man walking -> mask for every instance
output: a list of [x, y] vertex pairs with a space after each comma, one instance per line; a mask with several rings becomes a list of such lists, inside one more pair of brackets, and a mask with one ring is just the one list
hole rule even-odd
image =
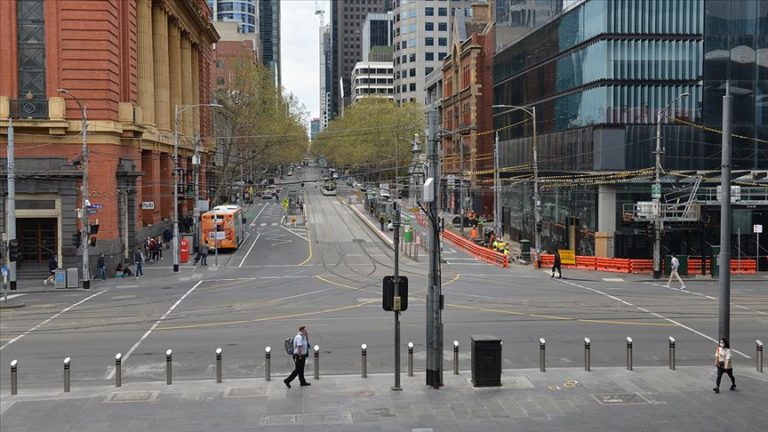
[[679, 275], [678, 271], [679, 265], [679, 261], [676, 256], [672, 255], [671, 260], [671, 271], [667, 286], [666, 287], [671, 289], [671, 285], [673, 277], [677, 278], [681, 285], [680, 290], [685, 290], [686, 286], [683, 281]]
[[201, 247], [200, 254], [200, 258], [201, 266], [207, 266], [207, 257], [209, 252], [207, 244], [203, 244]]
[[48, 278], [44, 280], [44, 285], [47, 285], [49, 281], [50, 282], [54, 282], [55, 276], [55, 272], [58, 267], [57, 258], [56, 260], [56, 255], [50, 255], [49, 258], [48, 262], [49, 274]]
[[98, 256], [97, 265], [98, 273], [97, 278], [100, 277], [104, 282], [106, 279], [106, 268], [104, 254], [102, 253]]
[[135, 278], [138, 279], [139, 277], [144, 275], [143, 273], [143, 269], [142, 265], [144, 260], [144, 256], [141, 250], [141, 248], [137, 248], [134, 254], [134, 262], [136, 266]]
[[555, 270], [557, 270], [559, 279], [562, 279], [561, 262], [561, 257], [558, 250], [555, 250], [554, 255], [554, 261], [552, 269], [552, 276], [550, 277], [554, 278], [555, 272]]
[[308, 336], [307, 327], [303, 325], [299, 327], [299, 333], [294, 337], [293, 344], [293, 358], [295, 365], [293, 372], [283, 381], [287, 388], [291, 388], [291, 381], [298, 376], [301, 386], [307, 386], [312, 385], [304, 378], [304, 369], [310, 346]]

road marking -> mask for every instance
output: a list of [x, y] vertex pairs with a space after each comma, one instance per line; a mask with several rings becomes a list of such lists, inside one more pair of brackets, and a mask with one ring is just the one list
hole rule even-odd
[[241, 262], [237, 268], [241, 268], [243, 265], [248, 256], [257, 242], [261, 234], [259, 231], [256, 236], [251, 246], [241, 261]]
[[[706, 298], [710, 300], [717, 300], [717, 298], [712, 296], [707, 295], [693, 291], [677, 289], [672, 287], [651, 282], [643, 282], [646, 284], [656, 286], [670, 290], [675, 291], [689, 293], [697, 296]], [[762, 315], [768, 316], [768, 313], [761, 311], [749, 308], [748, 307], [732, 303], [733, 306], [738, 308]]]
[[456, 282], [460, 278], [461, 274], [456, 274], [454, 278], [453, 278], [447, 282], [442, 284], [442, 286], [447, 286], [451, 284]]
[[272, 221], [271, 226], [276, 226], [279, 224], [277, 222], [273, 222]]
[[24, 295], [26, 294], [10, 294], [12, 295], [2, 296], [4, 297], [0, 298], [0, 301], [11, 300], [11, 299], [19, 297]]
[[61, 311], [50, 317], [41, 323], [35, 326], [29, 330], [14, 338], [5, 344], [0, 347], [0, 351], [25, 336], [33, 332], [39, 328], [46, 325], [54, 319], [66, 312], [95, 297], [99, 295], [109, 291], [109, 289], [96, 293], [69, 306]]
[[624, 282], [624, 279], [622, 278], [602, 278], [603, 281], [608, 282]]
[[264, 222], [259, 225], [263, 227], [266, 226], [268, 225], [266, 224], [268, 223]]
[[[151, 333], [180, 303], [200, 285], [204, 281], [199, 281], [183, 295], [162, 315], [160, 319], [153, 324], [128, 351], [122, 358], [122, 362], [125, 363], [131, 355], [138, 347]], [[112, 367], [110, 372], [105, 377], [105, 379], [110, 380], [114, 377], [115, 373], [114, 367]]]
[[[303, 266], [307, 264], [312, 258], [313, 255], [312, 250], [311, 234], [310, 233], [309, 227], [307, 225], [307, 233], [306, 231], [307, 236], [308, 252], [308, 256], [303, 262], [299, 264], [299, 266]], [[309, 204], [304, 205], [308, 208]], [[307, 213], [305, 214], [309, 214], [307, 209]]]
[[[264, 206], [254, 218], [250, 225], [248, 225], [252, 228], [254, 227], [257, 220], [260, 217], [263, 212], [267, 207], [268, 206]], [[261, 225], [264, 226], [264, 224]]]
[[[581, 288], [610, 298], [631, 307], [635, 308], [658, 318], [676, 325], [682, 328], [700, 336], [716, 344], [719, 342], [717, 340], [701, 332], [672, 319], [651, 311], [647, 309], [633, 304], [618, 297], [608, 294], [596, 289], [578, 284], [568, 281], [559, 279], [560, 282]], [[748, 359], [752, 359], [750, 356], [734, 349], [731, 350]]]

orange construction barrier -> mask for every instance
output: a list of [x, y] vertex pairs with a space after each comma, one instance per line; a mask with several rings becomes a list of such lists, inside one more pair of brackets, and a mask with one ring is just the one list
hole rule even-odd
[[613, 258], [606, 258], [596, 257], [596, 270], [600, 271], [611, 272], [626, 273], [630, 273], [631, 269], [631, 259]]
[[735, 259], [731, 259], [730, 268], [732, 274], [757, 274], [757, 263], [755, 259], [740, 259], [742, 260]]
[[443, 232], [443, 238], [451, 242], [455, 246], [482, 260], [505, 268], [508, 267], [509, 260], [507, 255], [492, 250], [476, 244], [450, 231], [447, 230]]
[[702, 275], [702, 267], [703, 263], [701, 258], [690, 258], [689, 256], [688, 263], [688, 275]]
[[640, 274], [646, 274], [653, 273], [653, 259], [631, 259], [631, 265], [630, 269], [631, 273]]
[[575, 268], [585, 270], [596, 270], [596, 257], [590, 256], [576, 256], [576, 263]]

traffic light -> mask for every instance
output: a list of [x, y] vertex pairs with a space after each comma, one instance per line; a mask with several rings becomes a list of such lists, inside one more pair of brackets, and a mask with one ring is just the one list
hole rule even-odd
[[[382, 307], [386, 311], [391, 311], [395, 310], [395, 301], [394, 276], [385, 276], [383, 280]], [[403, 311], [407, 310], [408, 304], [408, 278], [400, 275], [398, 284], [399, 290], [400, 306], [399, 311]]]
[[14, 262], [17, 261], [18, 257], [18, 241], [17, 239], [13, 239], [9, 241], [9, 251], [8, 253], [10, 262]]
[[537, 222], [536, 225], [536, 231], [537, 233], [541, 233], [542, 231], [542, 222]]
[[76, 232], [72, 234], [72, 245], [75, 247], [79, 247], [81, 244], [81, 239], [82, 239], [80, 230]]
[[97, 238], [95, 236], [90, 238], [90, 242], [89, 242], [91, 247], [95, 247], [96, 245]]

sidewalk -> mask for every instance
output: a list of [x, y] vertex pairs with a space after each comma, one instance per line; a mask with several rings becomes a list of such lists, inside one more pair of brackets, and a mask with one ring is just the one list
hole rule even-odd
[[227, 380], [225, 368], [224, 383], [216, 384], [212, 376], [207, 380], [175, 382], [168, 387], [164, 382], [126, 383], [120, 388], [109, 386], [84, 386], [75, 374], [71, 393], [63, 393], [61, 389], [27, 389], [20, 383], [19, 395], [10, 396], [8, 389], [2, 389], [1, 420], [3, 432], [68, 430], [89, 431], [246, 431], [258, 430], [281, 431], [430, 431], [634, 431], [641, 430], [687, 432], [766, 430], [764, 415], [768, 377], [745, 364], [735, 370], [739, 390], [713, 394], [714, 368], [688, 367], [672, 371], [666, 368], [641, 368], [631, 371], [621, 368], [599, 368], [587, 373], [581, 368], [538, 370], [506, 370], [502, 375], [503, 387], [474, 388], [468, 371], [454, 376], [449, 369], [444, 371], [444, 387], [438, 391], [426, 386], [424, 373], [418, 373], [413, 377], [402, 374], [402, 391], [392, 392], [393, 374], [371, 375], [365, 380], [358, 375], [323, 376], [318, 380], [311, 379], [311, 366], [307, 368], [312, 387], [284, 388], [281, 375], [268, 382], [261, 378]]

